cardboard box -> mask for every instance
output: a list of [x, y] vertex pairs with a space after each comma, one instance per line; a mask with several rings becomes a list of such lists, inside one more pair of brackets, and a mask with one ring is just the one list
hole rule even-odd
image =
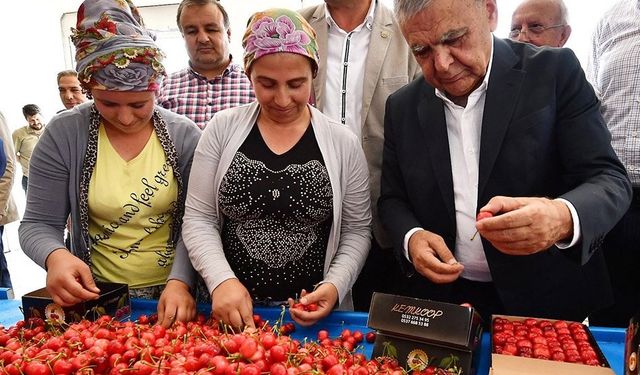
[[374, 293], [372, 300], [367, 326], [378, 331], [373, 351], [373, 357], [384, 355], [397, 358], [400, 365], [412, 370], [421, 371], [428, 367], [442, 368], [454, 374], [475, 374], [478, 364], [482, 329], [481, 318], [471, 307], [380, 293]]
[[[494, 353], [493, 332], [491, 332], [492, 336], [491, 347], [491, 362], [490, 375], [541, 375], [552, 374], [575, 375], [613, 375], [615, 374], [588, 328], [584, 326], [586, 332], [589, 338], [589, 342], [595, 351], [602, 366], [591, 366], [583, 364], [565, 362], [508, 355]], [[502, 318], [512, 321], [523, 321], [529, 317], [502, 315], [494, 315], [491, 319]], [[552, 322], [558, 321], [553, 319], [545, 319], [533, 318], [539, 320], [546, 320]], [[567, 321], [567, 323], [576, 323], [572, 322]]]
[[638, 375], [640, 372], [638, 368], [640, 364], [640, 313], [632, 317], [632, 318], [626, 332], [625, 343], [624, 370], [624, 375]]
[[97, 282], [97, 287], [100, 289], [101, 293], [98, 299], [66, 307], [62, 307], [54, 303], [50, 295], [45, 288], [39, 289], [23, 295], [22, 300], [22, 308], [25, 320], [31, 317], [38, 317], [47, 320], [53, 321], [58, 320], [68, 323], [77, 322], [83, 319], [94, 320], [103, 315], [109, 315], [119, 320], [123, 320], [129, 317], [131, 313], [129, 290], [127, 284]]

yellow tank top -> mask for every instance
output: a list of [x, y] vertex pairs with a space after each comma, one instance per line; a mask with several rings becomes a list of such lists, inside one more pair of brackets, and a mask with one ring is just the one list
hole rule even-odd
[[126, 283], [132, 288], [140, 288], [164, 284], [172, 266], [175, 252], [174, 244], [170, 241], [171, 214], [176, 204], [178, 187], [171, 167], [168, 163], [159, 139], [154, 131], [140, 154], [128, 162], [122, 159], [110, 142], [102, 123], [99, 132], [97, 158], [94, 170], [90, 181], [88, 202], [89, 214], [89, 232], [92, 244], [91, 248], [92, 270], [98, 280], [103, 281]]

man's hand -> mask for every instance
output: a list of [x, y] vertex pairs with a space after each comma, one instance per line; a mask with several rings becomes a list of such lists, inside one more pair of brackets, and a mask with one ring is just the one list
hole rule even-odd
[[309, 326], [314, 324], [319, 320], [329, 315], [338, 300], [338, 289], [331, 283], [327, 282], [320, 285], [312, 292], [310, 293], [303, 289], [301, 293], [300, 302], [305, 305], [316, 303], [319, 308], [315, 311], [305, 311], [298, 309], [292, 309], [293, 305], [295, 301], [291, 298], [288, 299], [290, 315], [295, 322], [303, 326]]
[[453, 282], [459, 277], [465, 267], [456, 261], [452, 253], [448, 248], [441, 236], [425, 230], [420, 230], [411, 235], [408, 244], [408, 250], [410, 257], [415, 269], [422, 275], [431, 281], [440, 284]]
[[253, 318], [253, 309], [251, 297], [249, 293], [242, 283], [237, 279], [233, 278], [226, 280], [218, 285], [212, 293], [212, 310], [214, 318], [222, 321], [240, 330], [249, 327], [255, 329]]
[[175, 321], [179, 321], [186, 322], [194, 319], [196, 315], [196, 304], [194, 299], [190, 292], [187, 284], [179, 280], [172, 279], [168, 281], [160, 297], [157, 309], [158, 315], [158, 323], [166, 328], [170, 327]]
[[100, 291], [96, 286], [89, 266], [81, 260], [72, 254], [65, 248], [59, 248], [50, 253], [46, 260], [47, 271], [46, 282], [47, 289], [55, 303], [61, 306], [70, 306], [84, 301], [98, 299]]
[[489, 201], [487, 205], [479, 210], [493, 212], [495, 217], [485, 219], [477, 222], [476, 227], [481, 235], [495, 247], [504, 253], [512, 255], [528, 255], [547, 249], [559, 241], [570, 239], [573, 234], [573, 224], [570, 211], [566, 204], [562, 202], [545, 198], [516, 198], [500, 196], [496, 196]]

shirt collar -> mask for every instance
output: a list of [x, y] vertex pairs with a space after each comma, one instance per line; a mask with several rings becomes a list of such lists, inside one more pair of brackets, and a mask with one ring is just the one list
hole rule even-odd
[[[372, 0], [366, 17], [365, 18], [364, 22], [354, 29], [354, 31], [358, 31], [364, 24], [368, 30], [372, 30], [375, 13], [376, 5], [377, 7], [378, 0]], [[335, 26], [339, 28], [339, 27], [334, 20], [331, 15], [326, 2], [324, 4], [325, 15], [325, 19], [330, 28]]]
[[[487, 70], [482, 82], [473, 92], [469, 94], [469, 97], [479, 95], [485, 93], [487, 89], [491, 71], [494, 52], [494, 41], [492, 35], [491, 40], [491, 46], [490, 59], [488, 63]], [[436, 88], [435, 91], [436, 96], [440, 98], [444, 101], [450, 104], [456, 104], [447, 97], [446, 93]]]

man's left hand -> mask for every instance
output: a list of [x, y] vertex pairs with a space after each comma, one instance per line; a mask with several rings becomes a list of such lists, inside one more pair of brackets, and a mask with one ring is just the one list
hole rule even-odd
[[494, 217], [481, 220], [476, 223], [476, 227], [480, 234], [499, 250], [506, 254], [515, 255], [528, 255], [547, 249], [557, 242], [571, 238], [573, 231], [573, 225], [570, 210], [564, 202], [543, 198], [516, 198], [500, 196], [495, 196], [479, 211], [487, 211], [493, 213]]

